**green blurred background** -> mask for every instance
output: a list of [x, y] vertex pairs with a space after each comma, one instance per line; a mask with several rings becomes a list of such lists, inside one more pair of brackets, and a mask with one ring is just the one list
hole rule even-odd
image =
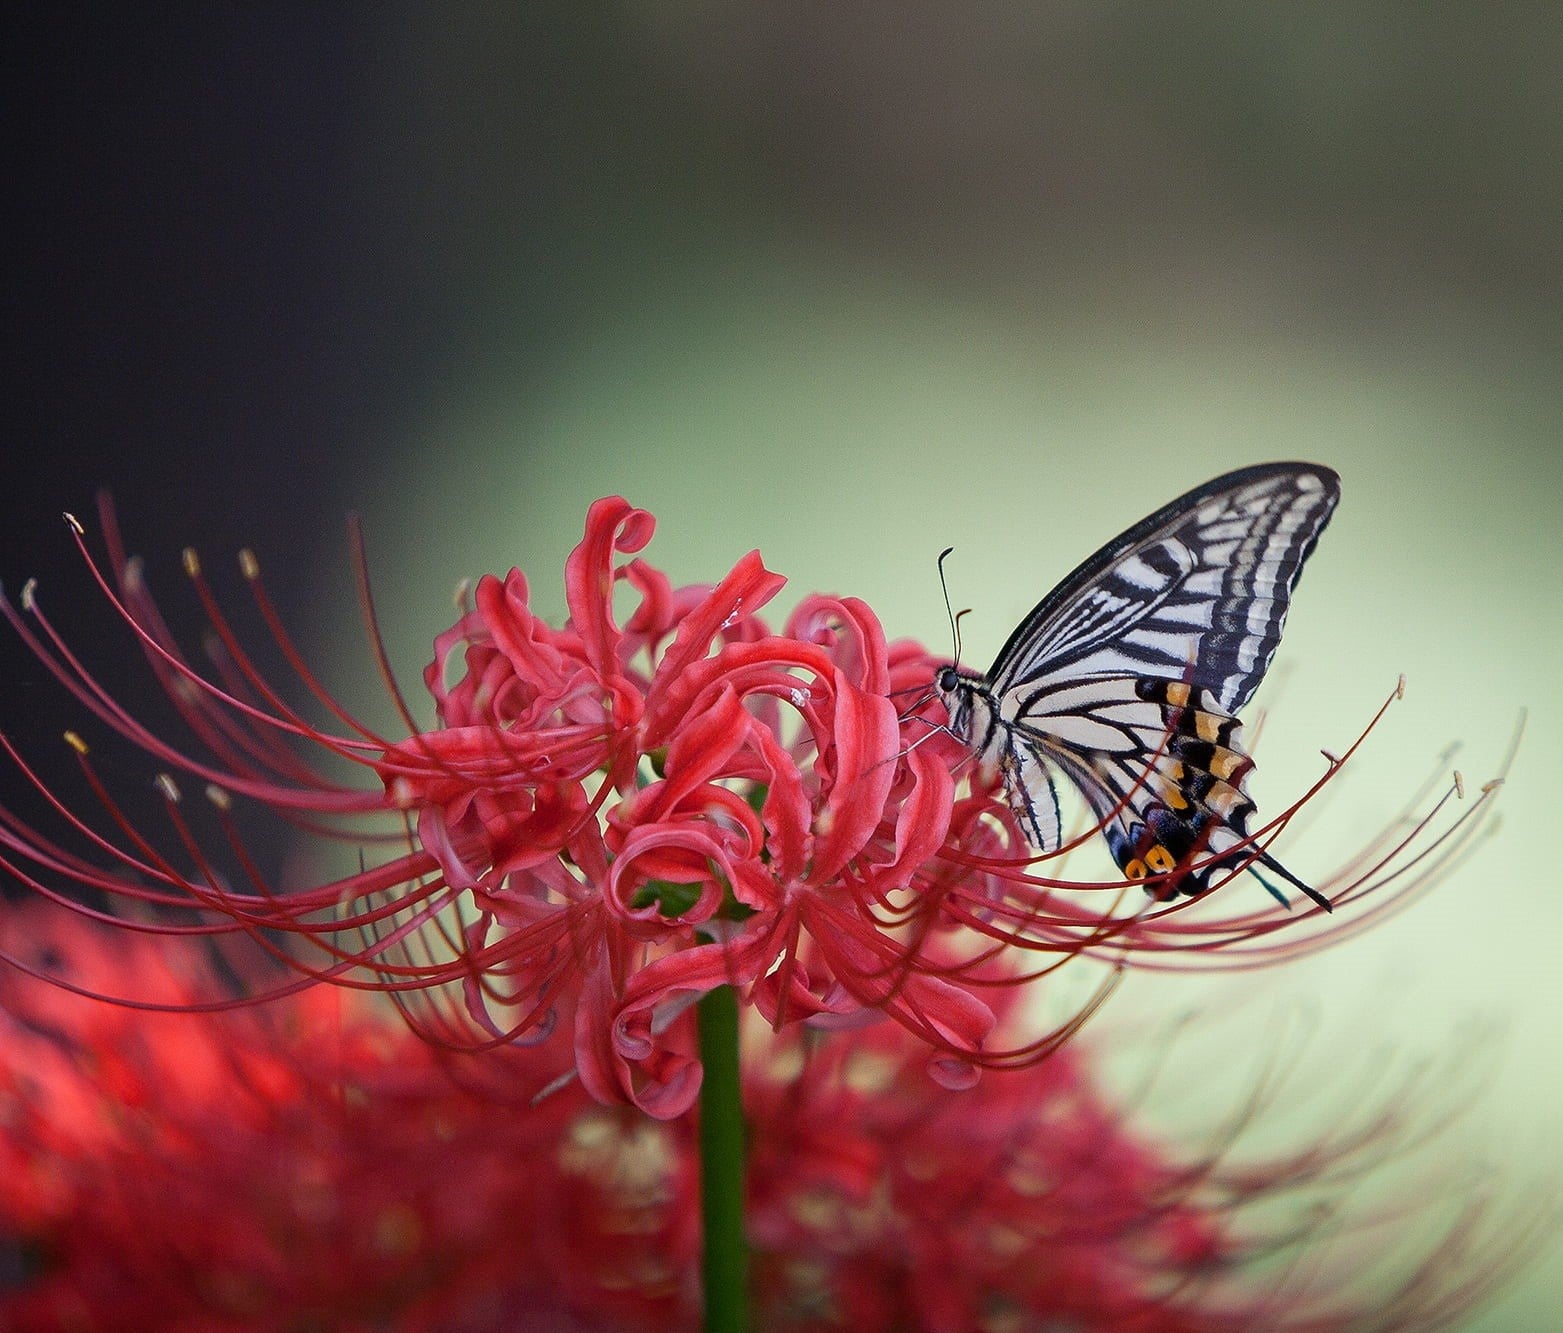
[[[151, 17], [46, 19], [11, 89], [26, 144], [18, 318], [11, 322], [19, 436], [32, 446], [0, 547], [59, 542], [52, 515], [101, 479], [156, 525], [148, 555], [255, 543], [284, 599], [315, 596], [337, 678], [350, 696], [366, 690], [337, 519], [351, 505], [367, 515], [377, 592], [399, 666], [421, 668], [458, 579], [520, 564], [547, 610], [560, 610], [559, 571], [593, 497], [619, 491], [659, 517], [651, 558], [680, 580], [712, 580], [755, 545], [792, 585], [864, 596], [895, 635], [947, 642], [933, 559], [945, 544], [971, 664], [984, 666], [1017, 618], [1083, 555], [1168, 498], [1230, 467], [1295, 456], [1342, 473], [1345, 499], [1302, 584], [1277, 669], [1256, 703], [1269, 712], [1255, 787], [1263, 809], [1283, 802], [1350, 738], [1404, 671], [1409, 689], [1315, 826], [1279, 849], [1298, 873], [1315, 877], [1386, 820], [1453, 739], [1471, 786], [1491, 775], [1529, 707], [1497, 837], [1451, 881], [1385, 928], [1305, 963], [1248, 978], [1134, 980], [1110, 1008], [1118, 1027], [1188, 1004], [1231, 1013], [1234, 1050], [1263, 1046], [1286, 1005], [1311, 1007], [1342, 1065], [1383, 1050], [1407, 1061], [1448, 1050], [1473, 1017], [1496, 1021], [1506, 1054], [1458, 1146], [1522, 1190], [1556, 1179], [1563, 977], [1556, 830], [1563, 402], [1563, 21], [1556, 6], [713, 4], [391, 5], [245, 14], [188, 5]], [[1557, 1248], [1472, 1329], [1553, 1327]]]
[[[1319, 876], [1385, 821], [1454, 739], [1471, 786], [1493, 774], [1526, 706], [1531, 714], [1495, 841], [1430, 898], [1378, 931], [1306, 963], [1250, 978], [1137, 980], [1113, 1003], [1114, 1026], [1182, 1004], [1243, 1009], [1253, 1021], [1223, 1025], [1242, 1078], [1288, 1003], [1316, 1007], [1329, 1072], [1377, 1052], [1405, 1061], [1446, 1052], [1477, 1016], [1497, 1020], [1507, 1055], [1454, 1151], [1497, 1163], [1519, 1190], [1555, 1172], [1563, 941], [1556, 848], [1559, 613], [1563, 103], [1556, 10], [1242, 6], [664, 6], [620, 5], [609, 18], [408, 20], [384, 50], [390, 98], [363, 127], [369, 173], [394, 179], [405, 246], [387, 276], [413, 270], [450, 308], [412, 410], [379, 435], [390, 456], [369, 509], [377, 580], [407, 664], [450, 616], [446, 592], [462, 576], [521, 565], [545, 607], [560, 608], [559, 570], [591, 498], [619, 491], [659, 517], [652, 558], [682, 580], [713, 579], [755, 545], [792, 585], [864, 596], [896, 635], [948, 642], [933, 558], [948, 543], [971, 663], [984, 666], [1017, 618], [1081, 557], [1154, 506], [1229, 467], [1290, 456], [1327, 462], [1344, 475], [1344, 502], [1303, 583], [1269, 703], [1257, 791], [1273, 808], [1319, 771], [1318, 747], [1342, 748], [1404, 671], [1409, 689], [1315, 828], [1284, 845], [1294, 869]], [[1542, 1265], [1472, 1328], [1543, 1328], [1555, 1320], [1557, 1279]]]

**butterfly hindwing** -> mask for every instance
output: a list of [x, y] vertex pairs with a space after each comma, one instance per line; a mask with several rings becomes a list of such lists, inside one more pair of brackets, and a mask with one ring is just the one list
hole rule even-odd
[[1010, 806], [1034, 847], [1057, 847], [1061, 841], [1061, 813], [1051, 773], [1039, 746], [1021, 736], [1006, 752], [1001, 762], [1001, 770]]
[[1114, 687], [1115, 701], [1106, 707], [1122, 718], [1137, 710], [1134, 732], [1142, 743], [1132, 747], [1086, 750], [1055, 741], [1047, 753], [1085, 795], [1119, 865], [1131, 879], [1164, 875], [1182, 866], [1177, 892], [1200, 893], [1223, 864], [1221, 855], [1242, 846], [1253, 805], [1244, 785], [1253, 766], [1241, 743], [1241, 726], [1221, 711], [1208, 693], [1179, 683], [1137, 680], [1100, 682]]

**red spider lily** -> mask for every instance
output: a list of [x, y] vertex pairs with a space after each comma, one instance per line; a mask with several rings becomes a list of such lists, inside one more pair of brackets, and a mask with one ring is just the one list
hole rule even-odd
[[[973, 1083], [981, 1068], [1033, 1062], [1055, 1050], [1102, 1000], [1120, 966], [1248, 966], [1289, 956], [1364, 928], [1403, 903], [1468, 844], [1482, 803], [1438, 831], [1442, 801], [1387, 834], [1321, 886], [1345, 911], [1324, 915], [1145, 901], [1125, 882], [1063, 879], [1061, 857], [1097, 832], [1093, 825], [1051, 858], [1032, 856], [1006, 804], [980, 773], [963, 782], [961, 749], [894, 700], [926, 686], [940, 663], [914, 644], [888, 645], [876, 616], [856, 598], [808, 597], [775, 634], [756, 616], [783, 585], [751, 552], [718, 585], [677, 588], [635, 555], [651, 538], [652, 517], [615, 497], [596, 502], [564, 573], [569, 619], [556, 629], [534, 615], [523, 575], [482, 579], [425, 673], [436, 725], [423, 728], [390, 683], [409, 735], [388, 738], [354, 717], [309, 672], [268, 599], [253, 555], [240, 562], [276, 648], [330, 729], [294, 705], [244, 647], [189, 551], [184, 563], [210, 624], [210, 666], [198, 668], [169, 631], [106, 506], [102, 514], [111, 577], [102, 573], [72, 520], [84, 557], [197, 742], [184, 749], [141, 725], [80, 664], [27, 587], [20, 609], [0, 603], [18, 634], [94, 716], [159, 763], [170, 836], [153, 839], [122, 812], [79, 736], [69, 735], [103, 818], [93, 823], [48, 788], [5, 737], [0, 743], [66, 824], [63, 843], [0, 809], [0, 871], [59, 902], [87, 890], [136, 911], [136, 928], [194, 935], [245, 935], [297, 974], [260, 998], [324, 981], [396, 996], [425, 1036], [448, 1046], [564, 1045], [551, 1072], [576, 1071], [592, 1096], [673, 1118], [693, 1105], [701, 1077], [689, 1007], [702, 994], [729, 983], [773, 1026], [851, 1027], [887, 1015], [925, 1044], [934, 1076], [949, 1087]], [[312, 834], [342, 839], [360, 851], [359, 871], [284, 894], [264, 878], [230, 811], [235, 800], [258, 803]], [[1008, 990], [1083, 955], [1111, 965], [1089, 999], [1060, 1027], [1007, 1041], [995, 1037], [995, 1010]], [[1331, 759], [1317, 784], [1252, 838], [1257, 854], [1343, 765]], [[211, 814], [187, 815], [176, 779], [206, 783]], [[1017, 976], [1004, 955], [1020, 950], [1039, 958], [1029, 976]], [[362, 578], [375, 653], [391, 682]], [[621, 625], [614, 592], [634, 603]], [[355, 817], [394, 815], [391, 829]], [[343, 761], [367, 781], [342, 782]]]
[[[437, 1050], [338, 992], [319, 989], [268, 1008], [216, 1013], [132, 1014], [6, 973], [0, 988], [0, 1238], [20, 1266], [11, 1290], [0, 1295], [0, 1324], [14, 1330], [135, 1328], [686, 1329], [699, 1320], [697, 1170], [694, 1125], [594, 1105], [578, 1086], [532, 1107], [497, 1102], [493, 1060], [453, 1057], [477, 1086], [437, 1068]], [[755, 1241], [758, 1325], [767, 1329], [964, 1330], [1051, 1326], [1106, 1330], [1425, 1329], [1456, 1319], [1514, 1269], [1539, 1235], [1524, 1210], [1456, 1200], [1442, 1237], [1428, 1238], [1425, 1211], [1441, 1199], [1424, 1177], [1410, 1196], [1369, 1206], [1354, 1198], [1361, 1173], [1411, 1149], [1428, 1127], [1424, 1083], [1387, 1088], [1312, 1144], [1257, 1156], [1242, 1141], [1279, 1094], [1264, 1088], [1200, 1146], [1176, 1148], [1138, 1128], [1130, 1104], [1099, 1085], [1086, 1044], [959, 1092], [925, 1079], [921, 1042], [887, 1022], [844, 1032], [749, 1030], [746, 1097], [755, 1151], [746, 1215]], [[194, 952], [166, 941], [91, 933], [70, 917], [29, 905], [4, 919], [0, 941], [39, 973], [96, 991], [137, 983], [163, 1001], [200, 1003], [218, 984]], [[521, 1067], [546, 1063], [539, 1048], [513, 1048], [501, 1060]]]

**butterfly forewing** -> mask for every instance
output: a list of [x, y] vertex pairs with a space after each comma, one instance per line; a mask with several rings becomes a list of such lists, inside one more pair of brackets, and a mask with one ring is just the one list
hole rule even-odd
[[[1086, 797], [1121, 868], [1131, 877], [1164, 878], [1185, 893], [1201, 891], [1229, 852], [1229, 861], [1255, 855], [1243, 846], [1253, 805], [1243, 786], [1253, 764], [1242, 749], [1235, 714], [1254, 693], [1279, 643], [1292, 590], [1339, 497], [1338, 477], [1309, 463], [1259, 465], [1225, 475], [1179, 498], [1131, 528], [1079, 566], [1024, 619], [1002, 649], [987, 679], [951, 672], [940, 692], [950, 710], [951, 730], [985, 762], [998, 763], [1013, 810], [1038, 851], [1055, 850], [1060, 842], [1059, 813], [1048, 765], [1061, 769]], [[1292, 878], [1265, 855], [1264, 863]]]
[[1234, 713], [1246, 703], [1265, 672], [1279, 642], [1292, 589], [1339, 496], [1338, 477], [1326, 469], [1304, 464], [1277, 464], [1246, 469], [1226, 475], [1172, 502], [1115, 540], [1077, 568], [1025, 618], [1000, 653], [988, 677], [993, 692], [1013, 710], [1030, 684], [1106, 674], [1181, 680], [1210, 691], [1222, 709]]

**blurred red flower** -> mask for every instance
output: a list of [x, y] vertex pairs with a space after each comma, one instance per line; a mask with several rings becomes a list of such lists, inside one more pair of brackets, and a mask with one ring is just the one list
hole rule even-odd
[[[593, 1103], [577, 1085], [530, 1106], [503, 1100], [542, 1052], [518, 1046], [494, 1058], [442, 1057], [363, 1001], [323, 988], [264, 1009], [151, 1015], [84, 1000], [11, 971], [0, 975], [0, 1236], [13, 1275], [0, 1297], [0, 1325], [15, 1330], [327, 1328], [680, 1330], [700, 1321], [698, 1164], [692, 1118], [668, 1122]], [[1423, 1329], [1454, 1320], [1514, 1268], [1532, 1235], [1518, 1212], [1458, 1199], [1440, 1235], [1417, 1215], [1441, 1200], [1427, 1179], [1397, 1207], [1358, 1200], [1362, 1171], [1410, 1148], [1429, 1109], [1391, 1087], [1313, 1142], [1265, 1155], [1240, 1150], [1253, 1107], [1198, 1149], [1149, 1134], [1098, 1080], [1086, 1044], [959, 1092], [926, 1079], [920, 1042], [903, 1027], [886, 1022], [839, 1032], [749, 1030], [745, 1091], [753, 1148], [748, 1203], [760, 1328], [988, 1331], [1057, 1326], [1100, 1330]], [[219, 977], [176, 942], [91, 931], [73, 918], [30, 905], [5, 916], [0, 943], [43, 975], [97, 991], [136, 984], [163, 1001], [201, 1003], [220, 991]]]

